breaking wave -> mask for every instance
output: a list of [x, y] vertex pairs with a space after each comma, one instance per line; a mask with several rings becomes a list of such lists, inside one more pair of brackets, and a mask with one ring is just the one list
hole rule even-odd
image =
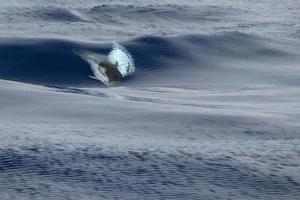
[[[121, 84], [130, 85], [144, 84], [149, 85], [172, 85], [179, 82], [183, 85], [194, 84], [194, 85], [217, 84], [229, 84], [272, 83], [273, 79], [276, 74], [281, 73], [281, 77], [276, 77], [276, 84], [298, 84], [300, 79], [296, 74], [292, 74], [287, 71], [285, 67], [291, 68], [297, 56], [292, 49], [281, 49], [280, 43], [275, 43], [270, 40], [265, 40], [259, 37], [235, 32], [216, 35], [189, 35], [174, 37], [152, 37], [147, 36], [134, 39], [130, 41], [121, 42], [129, 51], [135, 60], [136, 66], [136, 71], [133, 76], [125, 77]], [[92, 43], [58, 39], [26, 39], [18, 38], [14, 39], [0, 38], [0, 79], [17, 81], [48, 86], [96, 87], [103, 85], [99, 81], [89, 78], [93, 74], [90, 66], [88, 62], [81, 57], [75, 52], [91, 52], [91, 55], [96, 55], [103, 58], [108, 54], [111, 49], [111, 43]], [[280, 62], [280, 60], [289, 60], [289, 62]], [[262, 65], [269, 65], [263, 68]], [[235, 79], [234, 83], [230, 80]]]

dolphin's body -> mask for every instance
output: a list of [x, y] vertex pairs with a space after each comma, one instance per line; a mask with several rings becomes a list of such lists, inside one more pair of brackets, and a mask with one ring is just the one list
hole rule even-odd
[[107, 61], [103, 61], [99, 63], [98, 70], [101, 73], [105, 76], [107, 77], [107, 85], [113, 85], [119, 82], [122, 77], [122, 76], [119, 70], [118, 69], [118, 64], [113, 64]]

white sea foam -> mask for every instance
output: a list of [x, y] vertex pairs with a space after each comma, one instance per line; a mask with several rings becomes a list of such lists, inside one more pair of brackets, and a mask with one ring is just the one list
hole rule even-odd
[[114, 42], [112, 51], [109, 53], [108, 58], [109, 62], [113, 63], [118, 65], [118, 69], [123, 77], [128, 76], [133, 74], [135, 70], [135, 67], [134, 60], [131, 55], [126, 49], [125, 47], [117, 43], [115, 43]]

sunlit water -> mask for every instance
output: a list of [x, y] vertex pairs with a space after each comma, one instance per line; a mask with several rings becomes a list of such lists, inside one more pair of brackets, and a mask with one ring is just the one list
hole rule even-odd
[[[298, 199], [300, 195], [300, 137], [299, 133], [300, 121], [300, 60], [299, 49], [300, 28], [299, 2], [295, 0], [261, 1], [173, 1], [169, 0], [140, 2], [136, 1], [60, 0], [53, 1], [35, 0], [31, 1], [11, 0], [0, 3], [0, 200], [69, 199], [219, 199]], [[109, 53], [114, 42], [124, 45], [135, 60], [135, 73], [124, 78], [117, 86], [108, 88], [98, 81], [90, 78], [93, 74], [90, 64], [77, 53], [84, 52], [104, 58]]]

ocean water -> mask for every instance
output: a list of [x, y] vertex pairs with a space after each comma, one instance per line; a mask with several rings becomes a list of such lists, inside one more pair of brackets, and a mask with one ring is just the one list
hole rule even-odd
[[[300, 2], [296, 0], [238, 0], [230, 1], [192, 0], [188, 1], [170, 0], [150, 1], [122, 0], [1, 0], [0, 5], [0, 200], [50, 200], [149, 199], [228, 199], [254, 200], [279, 199], [298, 200], [300, 195], [300, 38]], [[124, 45], [135, 60], [136, 72], [113, 87], [108, 87], [89, 77], [93, 75], [90, 64], [75, 52], [86, 52], [104, 57], [110, 52], [113, 41]]]

